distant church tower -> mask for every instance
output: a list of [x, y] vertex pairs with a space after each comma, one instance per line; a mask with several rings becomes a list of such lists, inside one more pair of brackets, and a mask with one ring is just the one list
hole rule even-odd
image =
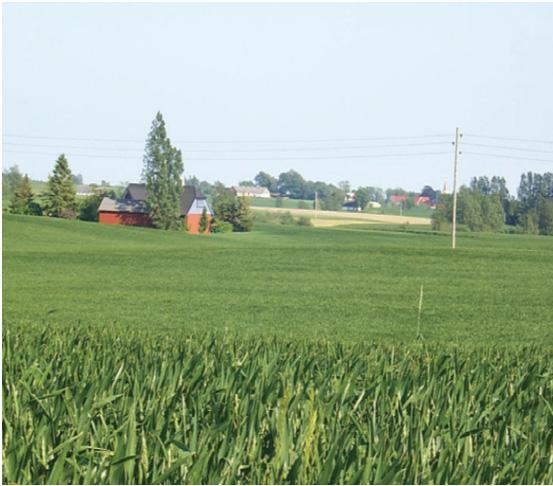
[[442, 194], [447, 194], [447, 181], [444, 181], [443, 190], [442, 189]]

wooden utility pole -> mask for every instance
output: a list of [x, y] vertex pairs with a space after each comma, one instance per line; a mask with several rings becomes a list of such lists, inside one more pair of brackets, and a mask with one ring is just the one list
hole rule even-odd
[[318, 191], [315, 191], [315, 219], [319, 218], [318, 217], [319, 206], [318, 197]]
[[457, 126], [456, 130], [454, 146], [454, 164], [453, 187], [453, 203], [452, 226], [452, 249], [456, 249], [456, 237], [457, 203], [457, 174], [458, 160], [460, 152], [460, 139], [462, 135], [459, 128]]

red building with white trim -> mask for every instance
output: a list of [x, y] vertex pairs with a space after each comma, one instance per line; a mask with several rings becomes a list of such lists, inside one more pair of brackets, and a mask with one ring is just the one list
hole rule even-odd
[[[121, 199], [113, 199], [104, 197], [99, 208], [99, 222], [103, 224], [119, 224], [148, 227], [152, 226], [146, 201], [147, 193], [146, 185], [133, 183], [126, 188]], [[184, 186], [180, 199], [180, 214], [190, 233], [199, 234], [200, 219], [205, 207], [208, 218], [208, 233], [213, 217], [213, 212], [205, 196], [195, 186]]]

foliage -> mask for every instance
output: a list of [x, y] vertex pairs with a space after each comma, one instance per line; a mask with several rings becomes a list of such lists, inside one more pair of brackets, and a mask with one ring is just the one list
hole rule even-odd
[[304, 186], [303, 188], [305, 182], [302, 176], [297, 172], [293, 170], [283, 173], [281, 173], [278, 179], [278, 190], [282, 195], [286, 195], [293, 199], [301, 199], [304, 194]]
[[300, 216], [297, 220], [297, 224], [300, 226], [312, 226], [312, 223], [311, 218], [310, 218], [306, 216]]
[[105, 326], [53, 325], [32, 325], [3, 327], [3, 481], [13, 484], [368, 484], [552, 484], [550, 457], [553, 438], [550, 404], [553, 400], [551, 377], [552, 349], [521, 346], [511, 348], [431, 345], [343, 344], [315, 338], [307, 341], [172, 331]]
[[251, 187], [255, 186], [255, 183], [253, 181], [249, 180], [242, 180], [244, 181], [239, 181], [238, 186], [247, 187]]
[[287, 225], [291, 225], [295, 224], [295, 220], [291, 213], [288, 211], [281, 213], [278, 214], [278, 220], [280, 224]]
[[9, 209], [11, 213], [29, 215], [40, 215], [42, 212], [40, 207], [34, 200], [33, 194], [30, 181], [26, 174], [22, 179], [18, 186], [16, 186], [11, 199]]
[[336, 211], [341, 209], [344, 202], [345, 196], [344, 191], [334, 186], [331, 186], [326, 194], [321, 197], [321, 208], [324, 210], [334, 210]]
[[75, 185], [79, 185], [83, 184], [83, 176], [80, 174], [76, 174], [78, 175], [72, 175], [72, 180]]
[[71, 219], [75, 218], [76, 201], [75, 186], [73, 182], [72, 175], [68, 162], [64, 154], [61, 154], [57, 160], [52, 174], [49, 176], [45, 195], [46, 203], [46, 213], [50, 216]]
[[546, 235], [553, 235], [553, 199], [550, 198], [540, 197], [537, 202], [536, 208], [538, 220], [538, 225], [540, 233]]
[[212, 221], [211, 226], [211, 232], [214, 233], [226, 233], [231, 232], [233, 231], [233, 227], [231, 223], [214, 218]]
[[180, 213], [180, 196], [182, 192], [182, 183], [181, 178], [183, 171], [182, 152], [171, 145], [170, 140], [167, 136], [165, 125], [162, 115], [159, 111], [152, 124], [146, 145], [144, 160], [143, 177], [145, 179], [148, 192], [146, 202], [149, 208], [149, 214], [154, 226], [165, 230], [180, 229], [182, 224]]
[[106, 195], [105, 193], [98, 193], [82, 198], [78, 203], [79, 219], [86, 221], [98, 221], [98, 210], [102, 200]]
[[213, 209], [218, 220], [230, 223], [233, 227], [233, 231], [240, 232], [246, 232], [251, 230], [253, 225], [253, 217], [248, 200], [246, 197], [237, 197], [230, 191], [223, 187], [218, 186], [214, 197]]
[[2, 190], [4, 194], [12, 195], [15, 192], [16, 188], [20, 186], [23, 179], [23, 176], [20, 171], [18, 166], [14, 165], [5, 170], [2, 171]]
[[[529, 172], [522, 175], [518, 193], [518, 199], [511, 198], [504, 178], [495, 176], [490, 179], [485, 176], [472, 178], [470, 187], [462, 186], [459, 190], [457, 219], [460, 224], [464, 224], [472, 231], [501, 231], [506, 230], [512, 233], [513, 229], [505, 229], [505, 224], [517, 227], [516, 234], [522, 231], [532, 234], [540, 233], [546, 235], [553, 234], [551, 223], [551, 207], [553, 203], [553, 173], [536, 174]], [[452, 221], [452, 197], [447, 195], [442, 195], [438, 209], [433, 213], [433, 227], [439, 228]]]
[[207, 211], [205, 207], [204, 207], [202, 211], [202, 212], [199, 224], [199, 229], [200, 233], [204, 233], [208, 230], [209, 222]]
[[278, 192], [278, 180], [269, 174], [265, 172], [261, 171], [256, 175], [254, 180], [256, 185], [260, 187], [265, 187], [272, 193]]

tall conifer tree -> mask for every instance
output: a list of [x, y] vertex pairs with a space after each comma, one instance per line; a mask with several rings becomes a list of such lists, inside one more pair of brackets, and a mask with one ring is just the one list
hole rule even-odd
[[29, 178], [28, 178], [27, 173], [16, 188], [14, 193], [10, 202], [10, 212], [17, 214], [33, 214], [33, 194]]
[[144, 158], [143, 178], [146, 183], [148, 194], [146, 201], [148, 206], [153, 225], [158, 228], [165, 229], [178, 229], [182, 224], [180, 217], [180, 195], [182, 191], [182, 181], [183, 165], [181, 152], [172, 146], [166, 132], [165, 124], [162, 115], [159, 111], [154, 120], [147, 140]]
[[50, 216], [71, 218], [75, 217], [76, 197], [76, 189], [72, 178], [72, 174], [67, 160], [64, 154], [61, 154], [57, 160], [52, 175], [49, 176], [47, 185], [46, 196], [46, 208], [47, 212]]

